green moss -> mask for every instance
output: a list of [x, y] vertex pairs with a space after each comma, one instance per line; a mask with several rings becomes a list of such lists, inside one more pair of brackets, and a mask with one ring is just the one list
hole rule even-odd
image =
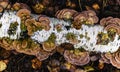
[[29, 39], [26, 39], [28, 44], [26, 48], [31, 48], [33, 41], [32, 40], [28, 38]]
[[109, 29], [108, 31], [108, 35], [111, 41], [113, 41], [115, 37], [116, 33], [116, 30], [114, 29]]
[[38, 30], [42, 30], [44, 28], [40, 26], [41, 27], [37, 27], [36, 25], [36, 28], [34, 32]]
[[90, 41], [90, 37], [86, 37], [88, 41], [89, 39]]
[[94, 71], [95, 69], [91, 66], [85, 66], [84, 69], [86, 72]]
[[85, 36], [82, 34], [79, 35], [81, 39], [82, 38]]
[[85, 38], [88, 40], [90, 40], [90, 37], [86, 36], [89, 34], [86, 32], [85, 33]]
[[100, 44], [105, 45], [109, 43], [110, 39], [107, 33], [100, 32], [97, 36], [98, 40], [97, 38], [97, 44]]
[[58, 33], [59, 32], [63, 30], [60, 28], [57, 29]]
[[57, 26], [59, 27], [56, 28], [58, 32], [62, 31], [61, 27]]
[[21, 23], [20, 27], [22, 31], [26, 31], [27, 29], [28, 28], [24, 25], [26, 24]]
[[13, 41], [13, 40], [7, 37], [2, 38], [5, 39], [10, 45]]
[[31, 26], [36, 28], [31, 31], [35, 32], [39, 30], [41, 31], [41, 30], [45, 28], [41, 26], [39, 26], [39, 27], [34, 25], [34, 24]]
[[13, 35], [17, 33], [16, 32], [18, 24], [17, 22], [13, 22], [15, 23], [11, 23], [9, 28], [8, 33], [9, 35]]
[[75, 39], [77, 37], [72, 33], [67, 33], [66, 38], [67, 40], [71, 39]]
[[55, 41], [56, 37], [56, 36], [53, 32], [48, 39], [48, 41], [53, 42]]
[[22, 45], [23, 40], [27, 41], [27, 47], [25, 48], [22, 49], [30, 49], [31, 47], [31, 49], [35, 47], [37, 45], [33, 40], [29, 38], [24, 38], [26, 39], [20, 39], [19, 41]]

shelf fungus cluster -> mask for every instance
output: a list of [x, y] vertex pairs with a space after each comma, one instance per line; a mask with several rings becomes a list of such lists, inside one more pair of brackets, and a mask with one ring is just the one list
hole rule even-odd
[[120, 51], [118, 50], [117, 52], [111, 53], [105, 53], [101, 55], [101, 60], [100, 58], [99, 62], [111, 64], [119, 69], [120, 69]]
[[119, 18], [107, 17], [108, 18], [103, 18], [100, 22], [101, 25], [105, 27], [105, 28], [108, 32], [108, 33], [112, 35], [113, 36], [116, 32], [119, 36], [120, 34], [120, 19]]
[[[38, 15], [32, 14], [30, 10], [27, 5], [20, 3], [15, 3], [9, 11], [5, 11], [0, 19], [0, 46], [6, 49], [7, 50], [15, 50], [20, 53], [24, 53], [29, 55], [33, 55], [37, 57], [40, 61], [42, 61], [46, 59], [51, 55], [57, 51], [57, 52], [61, 53], [68, 62], [72, 64], [81, 66], [89, 63], [91, 59], [90, 56], [90, 52], [95, 51], [95, 52], [99, 52], [104, 55], [101, 58], [106, 57], [107, 60], [114, 66], [120, 69], [119, 49], [120, 45], [120, 19], [118, 18], [111, 18], [113, 17], [104, 18], [101, 20], [99, 25], [98, 22], [99, 20], [95, 12], [91, 10], [80, 12], [70, 9], [64, 9], [60, 10], [55, 14], [56, 18], [47, 17], [46, 15]], [[109, 55], [106, 53], [110, 51]], [[104, 54], [104, 52], [105, 53], [105, 57]]]
[[70, 63], [75, 65], [79, 65], [80, 66], [88, 64], [90, 60], [89, 52], [81, 52], [78, 50], [65, 50], [64, 55], [65, 59]]

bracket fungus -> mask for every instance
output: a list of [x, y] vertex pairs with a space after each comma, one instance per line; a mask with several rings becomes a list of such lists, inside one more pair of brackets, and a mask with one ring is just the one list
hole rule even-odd
[[[111, 29], [115, 30], [115, 31], [119, 36], [120, 32], [120, 19], [119, 18], [107, 17], [108, 18], [104, 18], [100, 20], [100, 24], [105, 27], [105, 28], [108, 32], [110, 28]], [[112, 31], [111, 30], [111, 32], [112, 32]]]
[[15, 10], [26, 9], [31, 10], [29, 6], [27, 4], [23, 3], [15, 3], [14, 5], [13, 3], [12, 9]]
[[77, 11], [70, 9], [64, 9], [57, 11], [57, 12], [55, 16], [60, 19], [73, 19], [73, 17], [77, 12]]
[[85, 24], [89, 24], [87, 25], [92, 24], [92, 25], [98, 22], [99, 21], [98, 17], [97, 17], [95, 12], [91, 10], [87, 10], [89, 11], [84, 11], [80, 13], [79, 13], [74, 17], [74, 21], [79, 20], [81, 22], [79, 23]]
[[106, 53], [102, 55], [102, 60], [99, 61], [102, 61], [104, 63], [110, 63], [117, 68], [120, 69], [120, 54], [119, 49], [117, 52], [111, 53]]
[[77, 50], [65, 50], [64, 54], [64, 58], [69, 62], [72, 64], [82, 66], [87, 64], [87, 62], [88, 64], [90, 60], [89, 53], [87, 52], [81, 52]]
[[17, 10], [19, 11], [15, 14], [23, 20], [27, 20], [26, 19], [30, 18], [31, 11], [30, 11], [27, 9], [19, 9], [21, 10]]

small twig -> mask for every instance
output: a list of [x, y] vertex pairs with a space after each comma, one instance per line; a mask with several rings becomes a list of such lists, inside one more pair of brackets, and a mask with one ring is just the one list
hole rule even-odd
[[19, 59], [16, 63], [18, 63], [27, 56], [25, 54], [23, 57]]
[[20, 2], [20, 0], [17, 0], [17, 2]]
[[78, 0], [79, 6], [81, 11], [82, 11], [81, 0]]
[[105, 6], [107, 6], [108, 0], [105, 0]]
[[107, 5], [108, 1], [108, 0], [103, 0], [103, 9], [104, 11], [104, 7]]

